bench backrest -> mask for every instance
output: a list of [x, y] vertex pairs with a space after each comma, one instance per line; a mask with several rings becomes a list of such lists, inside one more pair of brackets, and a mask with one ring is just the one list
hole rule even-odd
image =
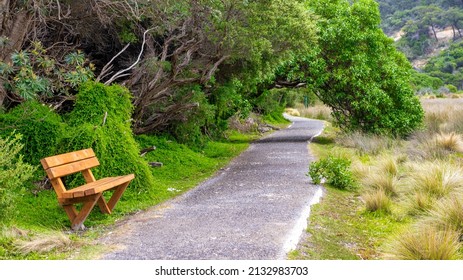
[[58, 195], [66, 190], [60, 178], [74, 173], [81, 172], [87, 182], [94, 181], [93, 175], [89, 169], [98, 166], [99, 162], [95, 155], [94, 151], [90, 148], [88, 149], [62, 154], [41, 159], [41, 163], [47, 174], [54, 188]]

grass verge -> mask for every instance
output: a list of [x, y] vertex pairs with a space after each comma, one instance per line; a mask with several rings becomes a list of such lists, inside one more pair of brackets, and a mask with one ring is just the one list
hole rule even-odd
[[404, 225], [398, 223], [392, 216], [369, 212], [365, 211], [359, 195], [357, 192], [336, 189], [329, 186], [325, 188], [324, 196], [320, 204], [314, 205], [312, 209], [307, 232], [296, 250], [289, 253], [288, 258], [293, 260], [297, 259], [310, 260], [345, 260], [376, 259], [380, 259], [380, 247], [384, 239]]
[[95, 208], [91, 213], [85, 223], [87, 230], [82, 232], [69, 232], [69, 221], [65, 213], [58, 204], [54, 190], [34, 188], [33, 192], [26, 188], [17, 200], [14, 219], [8, 224], [0, 228], [0, 259], [89, 259], [98, 254], [100, 249], [93, 241], [104, 232], [107, 226], [112, 224], [130, 214], [138, 212], [177, 196], [192, 188], [212, 175], [247, 148], [250, 142], [261, 136], [257, 134], [243, 134], [236, 132], [230, 132], [226, 140], [210, 142], [201, 149], [193, 149], [164, 137], [150, 136], [139, 136], [137, 141], [141, 148], [156, 146], [156, 150], [145, 155], [147, 162], [163, 162], [163, 167], [151, 169], [155, 179], [156, 189], [145, 192], [124, 194], [111, 215], [103, 215]]
[[[297, 249], [288, 254], [288, 259], [319, 260], [333, 260], [337, 259], [346, 260], [373, 259], [381, 259], [384, 243], [390, 236], [408, 225], [409, 221], [398, 216], [389, 214], [389, 210], [372, 212], [367, 210], [361, 189], [340, 190], [326, 184], [323, 198], [320, 203], [312, 207], [307, 231]], [[357, 153], [355, 149], [342, 147], [335, 142], [340, 132], [328, 122], [322, 134], [308, 147], [317, 158], [325, 158], [330, 155], [349, 157], [353, 163], [367, 163], [373, 161], [370, 155], [363, 153]], [[368, 171], [355, 173], [368, 173]]]

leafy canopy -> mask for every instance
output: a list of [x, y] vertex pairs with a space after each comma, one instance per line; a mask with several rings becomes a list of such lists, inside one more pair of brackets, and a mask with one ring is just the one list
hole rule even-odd
[[378, 6], [374, 0], [358, 0], [351, 4], [346, 0], [310, 0], [309, 6], [320, 18], [318, 22], [319, 37], [318, 49], [299, 58], [297, 62], [285, 66], [282, 71], [291, 79], [295, 78], [306, 82], [323, 102], [332, 108], [333, 116], [340, 127], [347, 131], [358, 130], [369, 133], [396, 135], [408, 135], [422, 123], [423, 111], [409, 84], [411, 66], [404, 56], [395, 49], [392, 39], [388, 38], [379, 27], [380, 21]]

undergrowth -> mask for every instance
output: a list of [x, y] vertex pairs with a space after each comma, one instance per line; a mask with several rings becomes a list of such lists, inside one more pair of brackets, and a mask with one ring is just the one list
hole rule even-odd
[[[87, 254], [94, 254], [93, 249], [98, 250], [92, 242], [105, 228], [128, 214], [140, 211], [172, 198], [190, 189], [213, 174], [228, 163], [233, 158], [247, 148], [250, 142], [258, 137], [258, 135], [245, 135], [234, 132], [230, 134], [229, 139], [221, 141], [210, 141], [201, 151], [195, 151], [185, 145], [177, 143], [164, 136], [140, 136], [136, 137], [137, 144], [143, 148], [154, 145], [157, 149], [144, 156], [144, 160], [162, 162], [164, 166], [148, 169], [154, 179], [156, 190], [152, 193], [138, 195], [136, 199], [128, 198], [124, 194], [111, 215], [102, 215], [97, 208], [93, 210], [85, 223], [87, 230], [83, 232], [70, 232], [68, 218], [57, 202], [55, 193], [51, 190], [43, 190], [35, 193], [27, 192], [22, 194], [16, 205], [17, 213], [11, 223], [5, 225], [3, 230], [0, 230], [0, 259], [53, 259], [88, 258]], [[39, 242], [40, 237], [58, 235], [63, 232], [68, 238], [57, 238], [60, 244], [53, 245], [46, 242]], [[50, 250], [43, 250], [43, 246]]]
[[[460, 119], [454, 116], [460, 116], [459, 108], [440, 102], [437, 110], [434, 105], [426, 104], [426, 126], [405, 139], [395, 139], [358, 133], [342, 134], [333, 129], [324, 133], [310, 145], [311, 149], [321, 161], [326, 160], [335, 155], [343, 154], [351, 160], [350, 170], [360, 187], [356, 190], [342, 191], [333, 188], [327, 184], [324, 198], [320, 204], [315, 206], [311, 214], [307, 238], [302, 242], [300, 248], [290, 254], [291, 258], [314, 259], [394, 259], [421, 260], [450, 260], [463, 258], [462, 236], [463, 232], [463, 215], [462, 211], [463, 199], [463, 154]], [[314, 183], [319, 183], [315, 177]]]

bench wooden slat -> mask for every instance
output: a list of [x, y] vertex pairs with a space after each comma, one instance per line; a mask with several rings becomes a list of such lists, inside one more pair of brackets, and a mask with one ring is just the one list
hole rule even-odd
[[[99, 165], [99, 161], [91, 148], [83, 150], [59, 155], [45, 158], [41, 160], [42, 165], [46, 172], [50, 180], [57, 195], [59, 203], [62, 205], [71, 221], [71, 227], [75, 230], [84, 228], [83, 223], [95, 205], [97, 204], [103, 213], [110, 214], [130, 182], [135, 176], [131, 174], [123, 176], [111, 177], [95, 180], [91, 168]], [[86, 184], [70, 190], [66, 190], [61, 177], [76, 173], [81, 172], [84, 177]], [[108, 203], [103, 196], [103, 191], [114, 190]], [[78, 212], [75, 206], [78, 203], [83, 203], [82, 208]]]
[[87, 184], [81, 186], [76, 188], [72, 189], [66, 191], [61, 194], [61, 198], [74, 198], [86, 196], [105, 191], [126, 182], [133, 180], [135, 175], [131, 174], [129, 175], [114, 177], [109, 177]]
[[96, 156], [92, 148], [89, 149], [86, 149], [78, 151], [66, 153], [64, 154], [48, 157], [41, 160], [42, 165], [44, 169], [46, 169], [73, 162], [82, 160], [88, 158], [94, 157]]
[[86, 159], [66, 164], [61, 165], [47, 169], [46, 170], [47, 174], [50, 179], [57, 178], [65, 176], [85, 170], [94, 167], [99, 166], [99, 162], [97, 158], [96, 157], [92, 157]]

